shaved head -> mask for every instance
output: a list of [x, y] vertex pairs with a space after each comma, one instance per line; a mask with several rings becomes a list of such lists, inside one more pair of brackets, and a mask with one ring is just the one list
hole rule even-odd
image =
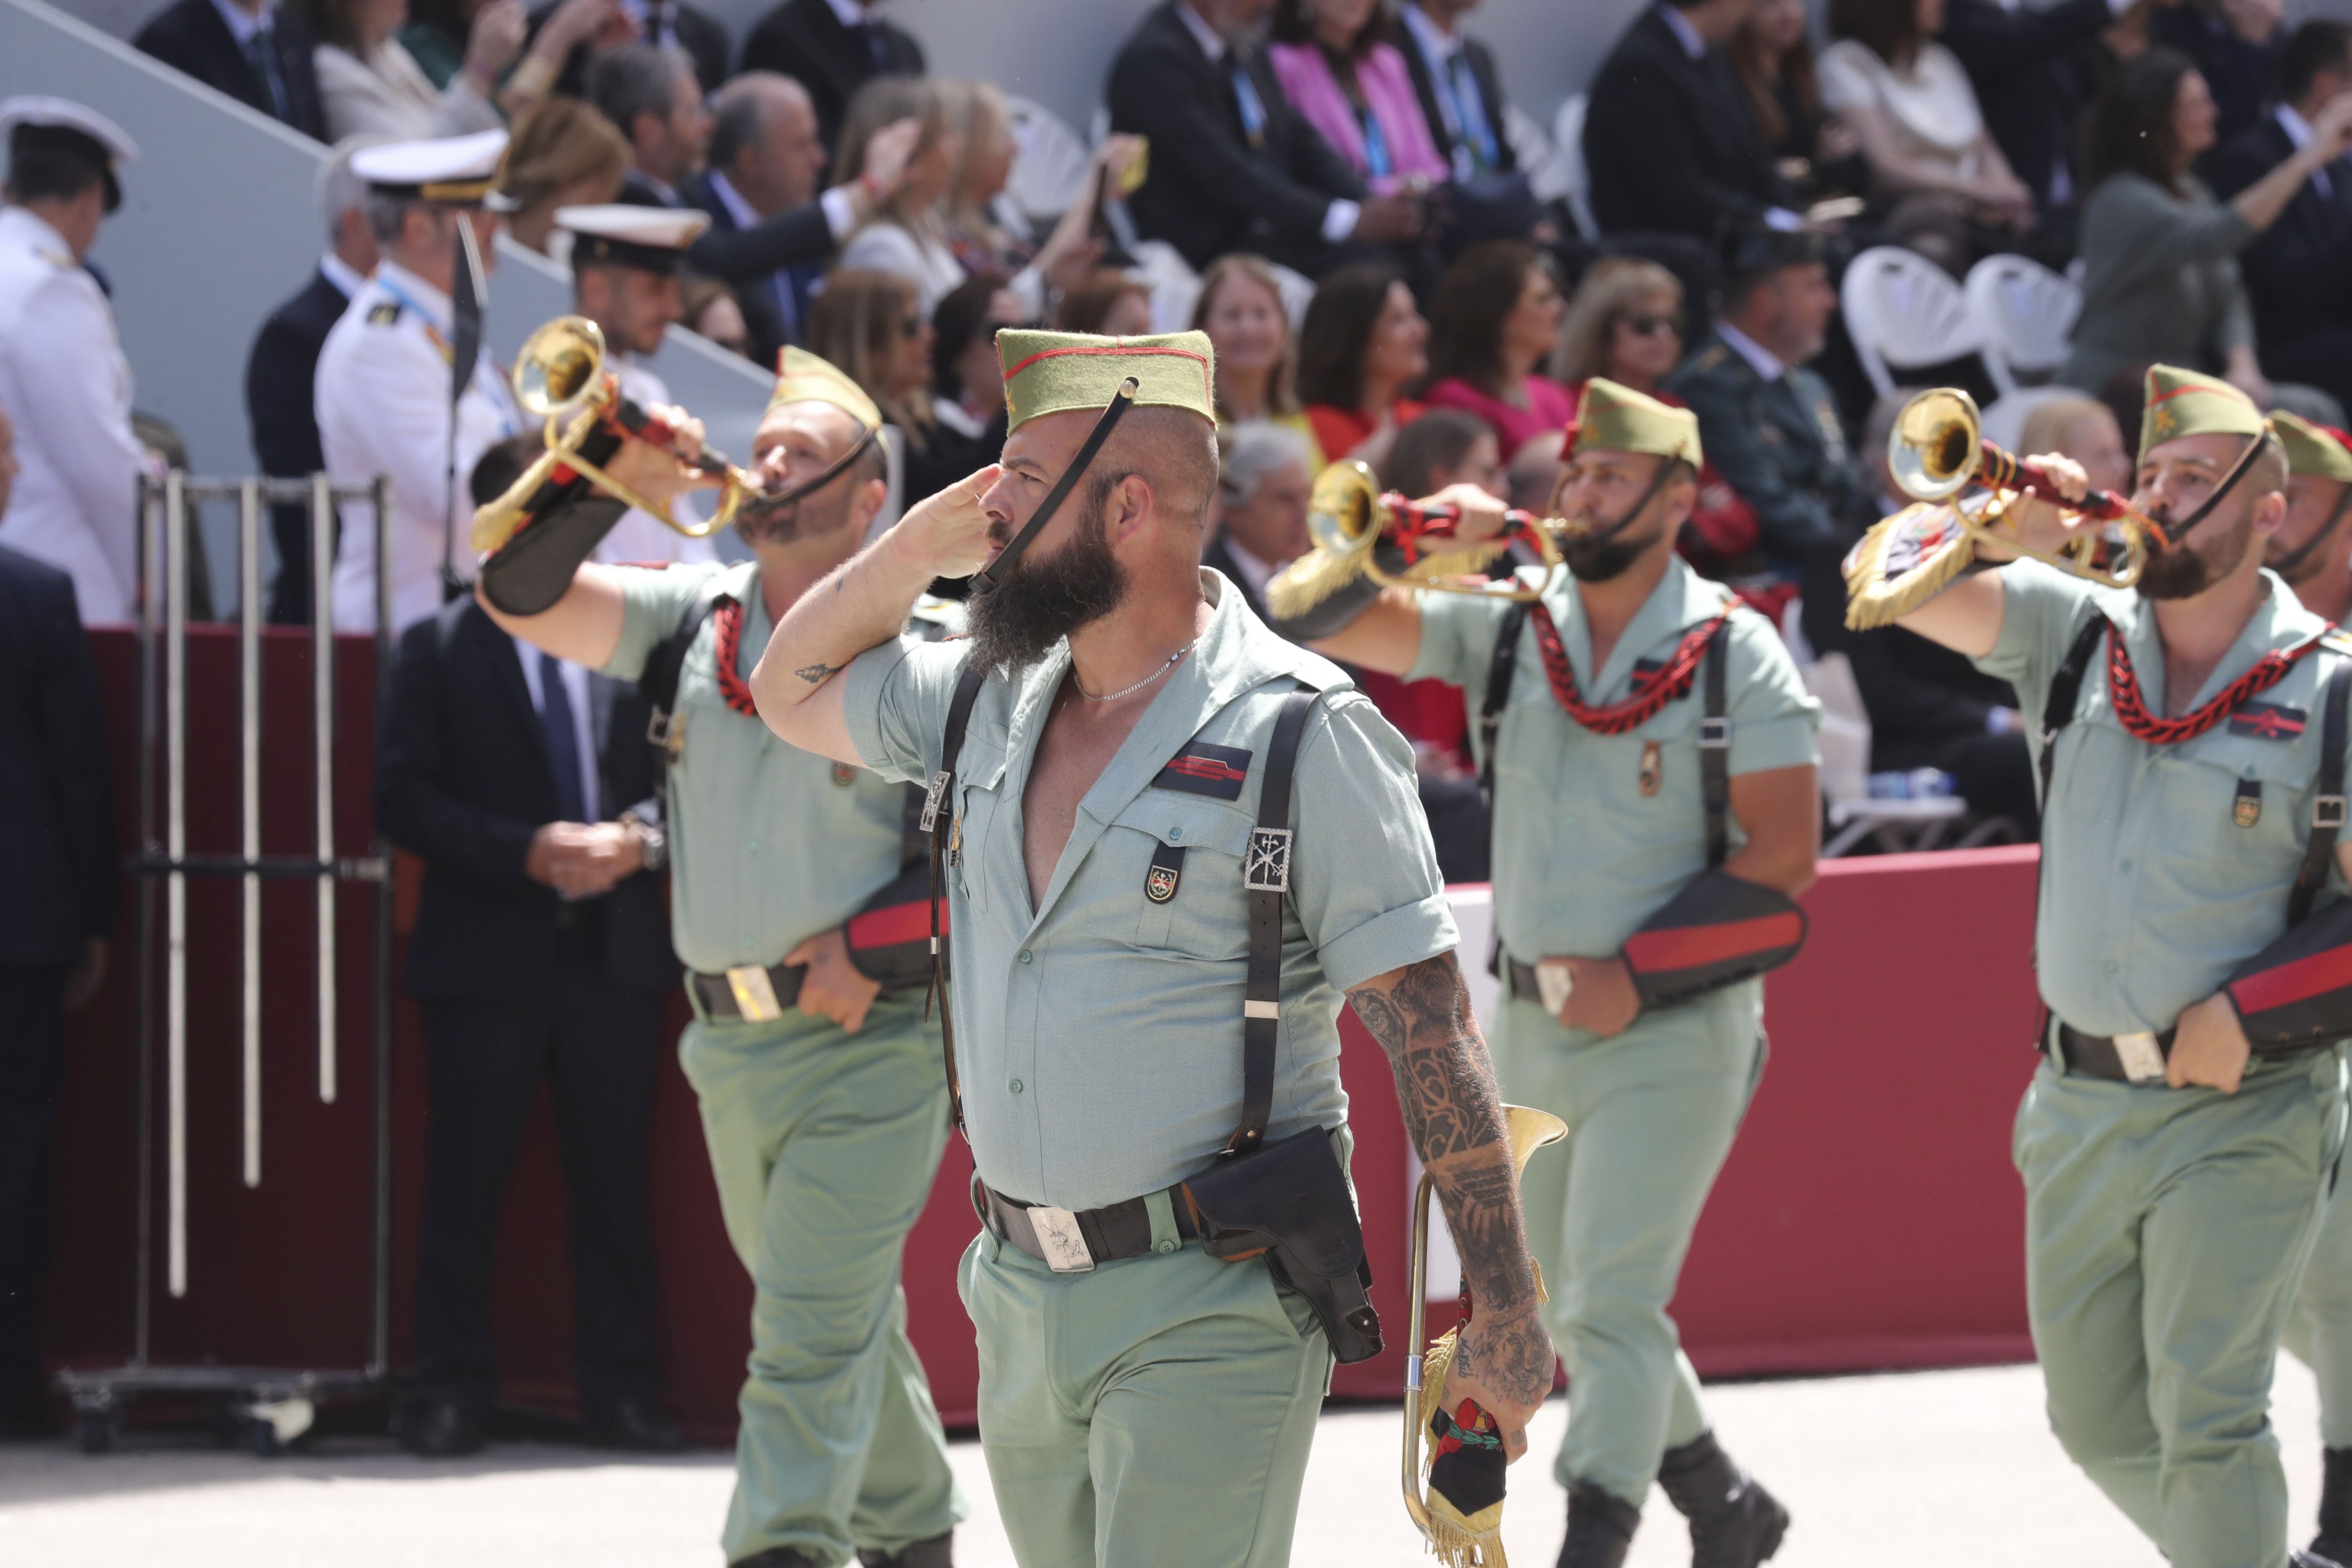
[[1144, 406], [1129, 408], [1092, 467], [1091, 476], [1137, 474], [1150, 482], [1158, 506], [1172, 518], [1204, 526], [1208, 506], [1218, 479], [1219, 459], [1215, 427], [1194, 413], [1175, 407]]

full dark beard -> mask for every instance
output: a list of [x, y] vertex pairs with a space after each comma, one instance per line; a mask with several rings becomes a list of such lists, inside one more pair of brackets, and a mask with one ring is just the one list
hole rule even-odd
[[974, 576], [967, 607], [967, 626], [976, 668], [1017, 671], [1039, 662], [1063, 637], [1114, 611], [1127, 595], [1128, 577], [1108, 542], [1102, 506], [1114, 481], [1090, 484], [1087, 508], [1067, 544], [1048, 557], [1030, 550], [1009, 575], [992, 584], [984, 576]]
[[1646, 550], [1651, 541], [1629, 541], [1621, 535], [1596, 542], [1569, 542], [1561, 546], [1561, 558], [1572, 575], [1580, 582], [1604, 583], [1624, 573]]
[[2180, 544], [2160, 551], [2148, 561], [2135, 586], [2140, 595], [2150, 600], [2177, 600], [2194, 596], [2236, 568], [2252, 544], [2252, 511], [2242, 508], [2234, 521], [2200, 544]]

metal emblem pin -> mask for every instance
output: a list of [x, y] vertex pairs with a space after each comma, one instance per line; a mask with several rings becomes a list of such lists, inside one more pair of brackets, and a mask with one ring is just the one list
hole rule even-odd
[[856, 770], [848, 764], [836, 762], [832, 764], [830, 772], [831, 782], [835, 787], [847, 788], [855, 783]]
[[1657, 795], [1662, 781], [1662, 752], [1656, 742], [1646, 742], [1643, 746], [1639, 765], [1638, 783], [1639, 791], [1645, 797]]
[[1173, 868], [1155, 866], [1151, 868], [1147, 878], [1146, 895], [1152, 902], [1164, 904], [1172, 899], [1177, 889], [1180, 874]]
[[2238, 784], [2232, 806], [2232, 822], [2240, 829], [2250, 829], [2256, 826], [2260, 818], [2262, 806], [2260, 781], [2255, 780], [2241, 780]]

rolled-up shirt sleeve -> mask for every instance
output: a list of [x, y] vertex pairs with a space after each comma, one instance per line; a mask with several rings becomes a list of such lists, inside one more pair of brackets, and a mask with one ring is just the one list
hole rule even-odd
[[926, 782], [938, 768], [947, 715], [970, 644], [933, 642], [908, 633], [872, 647], [854, 658], [843, 675], [845, 722], [862, 763], [881, 776], [895, 782]]
[[616, 680], [638, 679], [655, 649], [674, 632], [703, 584], [730, 568], [716, 562], [659, 568], [620, 567], [624, 609], [623, 629], [614, 653], [599, 672]]

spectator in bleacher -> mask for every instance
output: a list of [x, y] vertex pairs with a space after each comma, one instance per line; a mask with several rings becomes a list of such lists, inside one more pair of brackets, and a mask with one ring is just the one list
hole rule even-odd
[[1264, 55], [1244, 53], [1270, 0], [1166, 0], [1145, 16], [1113, 61], [1106, 94], [1114, 130], [1146, 136], [1150, 149], [1148, 178], [1128, 201], [1129, 210], [1141, 236], [1169, 242], [1197, 269], [1226, 252], [1251, 250], [1315, 278], [1349, 260], [1370, 258], [1368, 248], [1418, 239], [1424, 216], [1418, 196], [1373, 195], [1342, 157], [1291, 108]]
[[1270, 621], [1265, 595], [1271, 576], [1312, 546], [1307, 525], [1308, 498], [1316, 470], [1310, 444], [1295, 429], [1257, 421], [1222, 427], [1219, 433], [1218, 530], [1203, 554], [1203, 564], [1216, 569], [1239, 588], [1251, 612], [1262, 621]]
[[757, 25], [746, 39], [740, 69], [772, 71], [801, 81], [814, 103], [823, 143], [838, 156], [841, 129], [853, 97], [871, 79], [879, 76], [922, 76], [927, 68], [923, 48], [912, 35], [876, 15], [881, 0], [783, 0]]
[[[58, 1097], [64, 1015], [79, 1012], [96, 997], [106, 975], [119, 880], [105, 719], [89, 644], [76, 609], [76, 584], [63, 571], [0, 545], [0, 806], [13, 828], [0, 842], [0, 1440], [45, 1436], [56, 1429], [37, 1336], [48, 1251], [49, 1151]], [[18, 469], [9, 418], [0, 412], [0, 519], [5, 519]]]
[[1832, 0], [1828, 20], [1836, 40], [1821, 56], [1818, 68], [1822, 103], [1857, 139], [1874, 195], [1891, 208], [1885, 220], [1892, 236], [1958, 275], [1977, 255], [1999, 247], [1998, 234], [2022, 235], [2036, 216], [2031, 190], [2013, 174], [1987, 128], [1967, 72], [1935, 36], [1943, 22], [1944, 0]]
[[1277, 82], [1292, 108], [1335, 149], [1369, 189], [1384, 195], [1404, 188], [1416, 179], [1435, 183], [1448, 178], [1451, 165], [1439, 155], [1402, 54], [1390, 39], [1393, 26], [1381, 0], [1276, 0], [1267, 56]]
[[166, 64], [315, 140], [328, 139], [314, 58], [315, 41], [304, 19], [270, 0], [173, 0], [143, 25], [133, 40], [137, 47]]
[[1820, 353], [1838, 299], [1828, 279], [1820, 240], [1811, 235], [1759, 228], [1738, 237], [1728, 254], [1722, 311], [1712, 333], [1664, 384], [1698, 416], [1703, 447], [1713, 467], [1756, 513], [1762, 553], [1772, 566], [1791, 575], [1822, 545], [1870, 514], [1869, 487], [1853, 463], [1834, 402], [1822, 379], [1806, 365]]
[[712, 226], [688, 255], [691, 268], [733, 285], [743, 313], [754, 359], [772, 366], [782, 345], [804, 342], [810, 308], [840, 243], [898, 190], [921, 124], [912, 120], [884, 127], [867, 141], [861, 166], [820, 195], [817, 184], [828, 161], [808, 94], [798, 82], [772, 72], [750, 71], [729, 82], [713, 100], [714, 120], [707, 172], [688, 181], [685, 195], [712, 218]]
[[1149, 335], [1152, 331], [1152, 286], [1116, 268], [1098, 268], [1088, 273], [1059, 299], [1053, 322], [1054, 331], [1118, 337]]
[[[1578, 403], [1585, 384], [1596, 374], [1678, 408], [1683, 402], [1663, 384], [1683, 358], [1683, 291], [1681, 282], [1666, 268], [1638, 257], [1605, 258], [1588, 269], [1564, 312], [1549, 371]], [[1754, 557], [1762, 540], [1755, 511], [1723, 478], [1710, 458], [1699, 472], [1697, 500], [1677, 540], [1677, 551], [1706, 576], [1735, 584], [1763, 571]]]
[[1604, 233], [1676, 234], [1712, 247], [1726, 225], [1798, 224], [1797, 194], [1776, 168], [1724, 49], [1749, 12], [1752, 0], [1662, 0], [1637, 16], [1593, 78], [1583, 138], [1592, 215]]
[[[254, 450], [264, 476], [303, 479], [325, 468], [312, 395], [317, 363], [328, 335], [378, 261], [378, 246], [366, 212], [367, 187], [351, 169], [352, 157], [367, 141], [356, 137], [339, 145], [320, 168], [316, 191], [327, 246], [305, 287], [279, 306], [263, 324], [250, 351], [246, 378], [246, 396]], [[311, 521], [307, 505], [274, 506], [270, 524], [279, 563], [268, 613], [273, 624], [308, 625], [312, 616]]]
[[[708, 12], [684, 0], [544, 0], [530, 13], [534, 54], [543, 29], [564, 25], [564, 12], [575, 4], [595, 7], [598, 23], [577, 35], [565, 51], [552, 57], [558, 69], [551, 80], [554, 91], [575, 95], [583, 91], [586, 69], [597, 53], [633, 43], [683, 51], [692, 60], [697, 78], [705, 93], [714, 93], [727, 80], [731, 45], [726, 26]], [[478, 5], [481, 0], [460, 0], [460, 4]]]
[[2273, 416], [2274, 426], [2290, 464], [2285, 514], [2277, 530], [2263, 542], [2264, 565], [2286, 582], [2306, 610], [2339, 626], [2352, 617], [2352, 526], [2347, 526], [2347, 513], [2352, 513], [2352, 435], [2282, 413]]
[[1433, 408], [1457, 408], [1475, 414], [1495, 432], [1505, 463], [1534, 433], [1564, 426], [1574, 405], [1562, 386], [1539, 373], [1552, 356], [1565, 307], [1549, 258], [1524, 241], [1489, 241], [1467, 250], [1449, 267], [1430, 305], [1429, 383], [1423, 400]]
[[1853, 164], [1860, 147], [1849, 127], [1825, 113], [1814, 56], [1808, 32], [1809, 18], [1804, 0], [1759, 0], [1726, 47], [1763, 142], [1783, 176], [1803, 197], [1817, 197], [1862, 172]]
[[1133, 136], [1106, 136], [1087, 165], [1086, 177], [1042, 244], [1030, 229], [1028, 216], [1003, 197], [1018, 148], [1013, 138], [1013, 114], [995, 83], [958, 79], [940, 82], [940, 98], [947, 106], [948, 126], [962, 142], [939, 216], [957, 261], [968, 275], [1002, 271], [1030, 321], [1044, 321], [1048, 302], [1092, 269], [1104, 249], [1093, 232], [1104, 189], [1117, 190], [1118, 179], [1145, 150]]
[[2271, 99], [2277, 72], [2276, 61], [2286, 37], [2284, 0], [2174, 0], [2171, 4], [2156, 5], [2146, 15], [2147, 34], [2154, 45], [2178, 51], [2189, 58], [2207, 84], [2214, 105], [2216, 141], [2230, 139], [2254, 123]]
[[2155, 359], [2222, 376], [2267, 408], [2273, 395], [2256, 354], [2253, 319], [2235, 256], [2277, 219], [2313, 173], [2336, 161], [2352, 142], [2352, 97], [2339, 98], [2320, 110], [2310, 142], [2223, 204], [2189, 171], [2193, 161], [2215, 143], [2215, 109], [2204, 79], [2186, 57], [2169, 48], [2153, 48], [2126, 63], [2095, 113], [2089, 151], [2095, 186], [2083, 208], [2083, 305], [2062, 381], [2096, 391], [2124, 364]]
[[922, 312], [927, 316], [940, 298], [964, 279], [965, 270], [950, 242], [940, 209], [962, 152], [962, 140], [950, 123], [939, 83], [920, 77], [885, 77], [868, 82], [852, 100], [841, 129], [837, 164], [843, 180], [855, 180], [863, 170], [869, 140], [885, 126], [907, 118], [918, 121], [923, 128], [894, 196], [879, 205], [843, 246], [840, 267], [887, 271], [904, 277], [916, 286]]
[[[404, 983], [420, 1005], [427, 1058], [427, 1151], [417, 1251], [415, 1372], [395, 1424], [402, 1444], [421, 1457], [450, 1458], [477, 1450], [499, 1384], [491, 1309], [500, 1204], [541, 1081], [549, 1079], [568, 1190], [577, 1390], [591, 1440], [638, 1452], [676, 1450], [680, 1438], [660, 1415], [656, 1259], [646, 1192], [654, 1100], [661, 1063], [663, 1000], [679, 978], [669, 939], [647, 706], [632, 688], [520, 644], [467, 595], [444, 605], [404, 636], [379, 728], [376, 812], [388, 838], [425, 863]], [[477, 503], [497, 498], [537, 454], [539, 437], [527, 435], [486, 453], [468, 487]]]
[[1489, 173], [1512, 173], [1517, 168], [1516, 154], [1505, 132], [1507, 104], [1494, 53], [1486, 44], [1461, 32], [1460, 21], [1480, 0], [1407, 0], [1399, 12], [1402, 37], [1398, 41], [1435, 147], [1456, 180], [1469, 180]]
[[1003, 272], [979, 272], [944, 296], [932, 314], [930, 425], [919, 451], [909, 444], [901, 493], [908, 505], [933, 495], [998, 459], [1006, 437], [1008, 418], [1002, 363], [994, 346], [998, 331], [1029, 325], [1031, 319]]
[[681, 279], [682, 326], [718, 347], [756, 362], [745, 317], [733, 291], [719, 280], [689, 275]]
[[1299, 335], [1297, 388], [1318, 445], [1328, 460], [1353, 458], [1376, 465], [1398, 429], [1419, 416], [1423, 405], [1403, 395], [1427, 374], [1429, 327], [1401, 276], [1392, 268], [1373, 264], [1356, 264], [1333, 271], [1319, 284], [1306, 313]]
[[136, 537], [137, 484], [147, 459], [131, 425], [131, 375], [107, 294], [85, 263], [106, 216], [121, 205], [117, 170], [137, 153], [120, 127], [82, 105], [45, 98], [0, 99], [0, 129], [7, 134], [8, 166], [0, 192], [0, 411], [14, 424], [17, 475], [11, 510], [0, 521], [0, 542], [71, 574], [84, 625], [129, 622], [140, 577]]
[[516, 207], [507, 217], [506, 232], [519, 243], [545, 256], [555, 229], [554, 212], [562, 206], [600, 205], [619, 199], [631, 162], [631, 147], [608, 120], [582, 99], [556, 96], [515, 121], [500, 188]]
[[[2315, 168], [2290, 199], [2283, 214], [2239, 254], [2262, 369], [2272, 380], [2315, 384], [2344, 403], [2352, 403], [2352, 168], [2339, 161]], [[2280, 100], [2263, 120], [2216, 149], [2203, 165], [2218, 198], [2228, 201], [2284, 163], [2312, 139], [2314, 123], [2330, 103], [2352, 89], [2352, 28], [2335, 21], [2313, 20], [2295, 29], [2280, 55]]]
[[587, 99], [619, 131], [631, 148], [631, 165], [621, 199], [669, 207], [686, 205], [683, 186], [705, 167], [715, 122], [688, 58], [679, 52], [631, 45], [596, 57], [586, 77]]
[[[2062, 246], [2071, 246], [2074, 213], [2084, 191], [2077, 155], [2083, 105], [2091, 95], [2085, 57], [2118, 16], [2115, 0], [2060, 0], [2047, 6], [2014, 5], [2003, 0], [1948, 0], [1939, 39], [1969, 73], [1986, 127], [2015, 175], [2032, 193], [2044, 232], [2057, 232]], [[2124, 9], [2137, 17], [2146, 14], [2147, 0], [2135, 0]]]
[[898, 273], [843, 267], [833, 271], [811, 312], [808, 349], [847, 374], [877, 405], [887, 424], [898, 431], [910, 471], [929, 450], [934, 420], [931, 393], [933, 328], [919, 305], [914, 284]]
[[1214, 404], [1219, 427], [1259, 419], [1296, 429], [1308, 443], [1318, 469], [1324, 458], [1297, 395], [1293, 337], [1278, 282], [1264, 259], [1243, 252], [1222, 257], [1204, 272], [1190, 327], [1207, 333], [1214, 349]]
[[395, 36], [405, 20], [405, 4], [372, 4], [367, 0], [303, 0], [308, 22], [318, 41], [313, 58], [327, 138], [335, 142], [359, 133], [406, 141], [496, 129], [504, 123], [495, 101], [499, 78], [522, 51], [526, 22], [520, 0], [491, 0], [476, 14], [468, 37], [465, 65], [446, 89], [436, 88]]
[[1545, 432], [1525, 442], [1504, 469], [1505, 497], [1510, 506], [1540, 517], [1554, 515], [1551, 504], [1565, 468], [1562, 456], [1566, 444], [1566, 431]]

